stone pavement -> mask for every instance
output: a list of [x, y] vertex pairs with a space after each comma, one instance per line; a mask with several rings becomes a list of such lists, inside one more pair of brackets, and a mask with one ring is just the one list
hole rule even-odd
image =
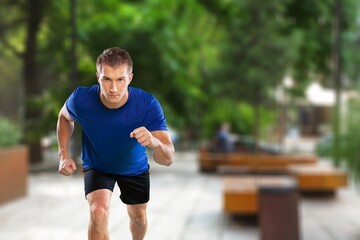
[[[151, 198], [148, 209], [148, 215], [149, 225], [146, 239], [151, 240], [232, 240], [236, 239], [255, 240], [259, 238], [259, 231], [256, 218], [243, 218], [225, 215], [222, 211], [221, 180], [217, 175], [209, 174], [199, 174], [197, 170], [196, 153], [192, 152], [183, 152], [176, 155], [176, 162], [170, 167], [159, 166], [151, 162]], [[56, 171], [56, 164], [47, 162], [46, 171], [41, 171], [41, 167], [33, 168], [29, 178], [29, 191], [26, 197], [0, 206], [0, 240], [74, 240], [87, 239], [88, 207], [83, 195], [83, 182], [81, 174], [70, 177], [60, 176]], [[301, 233], [303, 240], [355, 240], [360, 239], [360, 194], [352, 186], [338, 191], [334, 197], [302, 197], [300, 201]], [[131, 239], [128, 227], [128, 219], [125, 207], [118, 198], [119, 191], [116, 187], [113, 196], [109, 227], [112, 239]]]

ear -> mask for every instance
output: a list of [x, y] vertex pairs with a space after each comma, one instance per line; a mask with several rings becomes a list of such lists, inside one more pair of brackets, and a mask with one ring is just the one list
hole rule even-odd
[[132, 73], [130, 74], [129, 75], [129, 83], [127, 84], [130, 84], [133, 78], [133, 73]]
[[97, 71], [96, 72], [96, 77], [98, 82], [100, 82], [99, 75]]

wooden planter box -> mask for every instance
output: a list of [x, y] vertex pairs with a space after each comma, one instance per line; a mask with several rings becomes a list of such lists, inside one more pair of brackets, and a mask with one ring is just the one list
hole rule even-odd
[[260, 188], [264, 187], [278, 189], [284, 189], [295, 186], [295, 182], [294, 178], [287, 176], [263, 176], [243, 175], [241, 176], [227, 176], [222, 178], [223, 186], [223, 209], [225, 213], [233, 214], [237, 214], [254, 215], [258, 214], [259, 208], [259, 192]]
[[25, 146], [16, 146], [14, 147], [4, 148], [0, 149], [0, 204], [26, 195], [27, 191], [28, 162], [28, 148]]
[[339, 188], [348, 186], [347, 173], [340, 169], [328, 164], [327, 165], [323, 164], [317, 164], [312, 166], [293, 166], [289, 168], [289, 172], [297, 179], [298, 185], [300, 190], [306, 192], [333, 192]]

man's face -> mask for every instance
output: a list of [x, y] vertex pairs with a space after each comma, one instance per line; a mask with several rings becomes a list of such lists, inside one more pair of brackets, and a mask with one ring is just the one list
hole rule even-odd
[[113, 68], [107, 65], [103, 65], [101, 69], [100, 67], [97, 72], [97, 78], [100, 85], [100, 97], [105, 106], [109, 108], [118, 108], [125, 104], [128, 98], [128, 86], [132, 80], [133, 74], [128, 72], [126, 64]]

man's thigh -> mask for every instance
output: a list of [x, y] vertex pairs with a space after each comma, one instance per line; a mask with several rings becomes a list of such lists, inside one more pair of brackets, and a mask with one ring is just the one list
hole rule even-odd
[[110, 207], [111, 197], [113, 192], [107, 189], [100, 189], [98, 190], [93, 191], [86, 196], [86, 198], [88, 202], [90, 207], [94, 205], [95, 205], [98, 207], [102, 207], [105, 209], [109, 209]]

